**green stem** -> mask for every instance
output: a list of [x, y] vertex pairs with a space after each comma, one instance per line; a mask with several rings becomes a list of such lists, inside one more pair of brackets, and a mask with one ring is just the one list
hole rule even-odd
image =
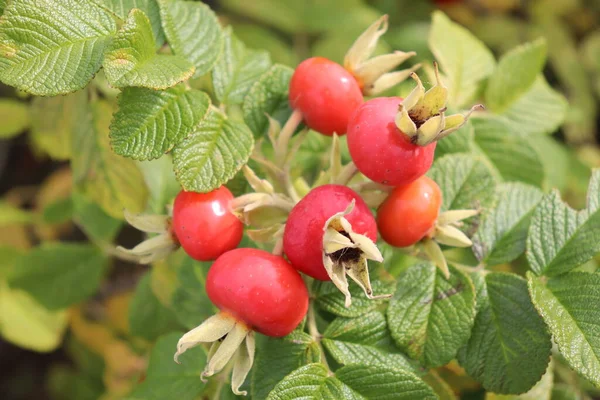
[[278, 167], [283, 167], [286, 161], [287, 156], [289, 148], [289, 142], [294, 133], [302, 120], [302, 115], [300, 111], [296, 109], [292, 113], [281, 130], [277, 138], [275, 149], [275, 162]]
[[335, 184], [343, 185], [347, 185], [354, 176], [359, 172], [355, 164], [351, 161], [351, 162], [344, 166], [340, 172], [336, 178], [335, 176]]

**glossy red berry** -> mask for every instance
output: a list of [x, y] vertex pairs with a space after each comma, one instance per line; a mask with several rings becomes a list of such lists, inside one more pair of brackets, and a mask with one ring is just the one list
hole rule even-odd
[[181, 191], [176, 197], [173, 208], [172, 231], [176, 239], [190, 257], [202, 261], [214, 260], [224, 253], [237, 247], [242, 239], [243, 231], [243, 223], [230, 211], [229, 204], [234, 198], [232, 194], [226, 187], [223, 186], [209, 193], [200, 193]]
[[377, 212], [377, 225], [382, 238], [388, 243], [397, 247], [406, 247], [415, 244], [432, 231], [437, 220], [442, 202], [442, 196], [440, 188], [433, 180], [426, 176], [423, 176], [413, 182], [395, 188], [380, 206]]
[[395, 119], [399, 105], [402, 99], [398, 97], [382, 97], [370, 100], [361, 105], [352, 116], [348, 126], [348, 143], [350, 154], [357, 168], [366, 176], [376, 182], [386, 185], [395, 186], [407, 184], [425, 174], [432, 165], [436, 145], [436, 141], [426, 146], [421, 146], [411, 143], [410, 139], [395, 126]]
[[285, 336], [293, 331], [305, 316], [308, 308], [308, 293], [303, 280], [296, 270], [282, 257], [273, 255], [263, 250], [247, 248], [238, 248], [221, 255], [213, 264], [208, 273], [206, 281], [206, 290], [209, 298], [218, 308], [246, 324], [252, 329], [268, 336], [275, 337]]
[[300, 111], [307, 126], [314, 130], [326, 135], [331, 135], [335, 132], [339, 135], [345, 134], [350, 116], [363, 101], [362, 93], [358, 83], [351, 73], [345, 70], [341, 65], [322, 57], [314, 57], [304, 61], [298, 65], [291, 79], [289, 93], [289, 99], [291, 107]]
[[324, 227], [328, 219], [337, 213], [344, 211], [353, 200], [355, 200], [355, 208], [345, 217], [352, 226], [354, 232], [364, 235], [373, 241], [377, 240], [377, 228], [375, 219], [366, 203], [356, 192], [345, 186], [329, 184], [312, 189], [292, 210], [286, 223], [284, 234], [284, 252], [294, 267], [304, 273], [318, 280], [330, 280], [324, 267], [322, 258]]

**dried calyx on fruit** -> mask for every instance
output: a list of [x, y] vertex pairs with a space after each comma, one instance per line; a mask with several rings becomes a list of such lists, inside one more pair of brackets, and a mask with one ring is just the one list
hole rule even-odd
[[298, 270], [316, 279], [326, 281], [330, 279], [346, 297], [346, 307], [351, 305], [351, 295], [349, 291], [347, 276], [354, 280], [364, 291], [367, 297], [373, 299], [389, 296], [373, 296], [367, 263], [369, 259], [380, 262], [384, 259], [375, 244], [377, 237], [377, 228], [375, 220], [369, 208], [356, 192], [346, 186], [327, 184], [313, 189], [294, 207], [286, 222], [283, 239], [283, 249], [291, 263]]
[[371, 96], [382, 92], [392, 87], [408, 78], [411, 74], [419, 68], [420, 63], [408, 69], [398, 71], [390, 72], [402, 63], [417, 54], [414, 52], [409, 52], [395, 51], [391, 53], [370, 58], [374, 51], [380, 37], [387, 31], [388, 25], [388, 16], [384, 15], [376, 21], [363, 32], [355, 42], [346, 54], [344, 60], [344, 67], [351, 72], [359, 84], [363, 94]]
[[416, 245], [416, 251], [421, 251], [440, 268], [447, 278], [449, 273], [446, 261], [439, 244], [457, 247], [470, 247], [472, 242], [459, 228], [462, 220], [478, 215], [478, 210], [453, 210], [439, 213], [442, 202], [442, 194], [440, 188], [433, 180], [426, 176], [422, 177], [408, 184], [396, 187], [379, 207], [377, 214], [377, 222], [379, 231], [383, 239], [392, 246], [399, 247], [408, 247]]
[[347, 276], [356, 282], [363, 290], [368, 298], [374, 299], [391, 297], [388, 295], [382, 295], [374, 296], [371, 286], [367, 260], [372, 260], [378, 262], [383, 262], [383, 256], [373, 241], [364, 235], [354, 232], [352, 226], [345, 216], [352, 212], [355, 206], [355, 201], [353, 200], [345, 210], [335, 214], [327, 220], [323, 228], [324, 232], [323, 239], [323, 251], [322, 255], [323, 265], [328, 275], [332, 281], [345, 297], [345, 306], [349, 307], [351, 303], [351, 295], [349, 291]]
[[483, 105], [475, 105], [466, 115], [460, 114], [445, 116], [448, 90], [441, 80], [437, 63], [434, 64], [436, 84], [426, 92], [420, 79], [416, 73], [412, 73], [411, 77], [416, 81], [417, 85], [409, 95], [400, 103], [398, 113], [395, 119], [395, 123], [399, 130], [409, 137], [412, 143], [422, 146], [425, 146], [447, 136], [464, 125], [473, 111], [483, 109]]
[[178, 357], [187, 350], [202, 343], [212, 343], [207, 359], [207, 364], [201, 376], [203, 380], [223, 370], [228, 363], [233, 363], [231, 385], [233, 393], [237, 395], [246, 395], [240, 388], [253, 365], [255, 346], [255, 331], [270, 337], [282, 337], [292, 332], [304, 318], [308, 309], [308, 292], [303, 280], [295, 269], [283, 258], [258, 249], [240, 248], [228, 252], [219, 257], [212, 265], [206, 279], [206, 289], [208, 297], [221, 311], [181, 337], [177, 345], [177, 351], [173, 359], [178, 362]]
[[159, 234], [144, 241], [132, 249], [117, 247], [117, 251], [123, 255], [134, 259], [140, 263], [147, 264], [163, 258], [181, 246], [190, 257], [200, 261], [207, 261], [214, 260], [224, 253], [238, 246], [243, 236], [243, 224], [232, 211], [231, 204], [234, 199], [233, 195], [224, 185], [210, 193], [201, 193], [181, 191], [175, 199], [171, 215], [133, 215], [125, 210], [125, 217], [129, 224], [144, 232]]

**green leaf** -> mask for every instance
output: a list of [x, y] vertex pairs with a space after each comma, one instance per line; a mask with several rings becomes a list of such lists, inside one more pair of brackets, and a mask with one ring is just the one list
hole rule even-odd
[[551, 361], [546, 372], [538, 383], [525, 393], [518, 395], [501, 395], [488, 392], [486, 395], [485, 400], [551, 400], [554, 380], [553, 368], [553, 364]]
[[435, 157], [440, 158], [448, 154], [459, 153], [466, 153], [471, 151], [472, 146], [474, 143], [474, 129], [470, 119], [464, 126], [457, 131], [442, 139], [438, 142], [435, 151]]
[[31, 213], [14, 206], [4, 201], [0, 201], [0, 226], [3, 226], [15, 224], [20, 224], [31, 223], [35, 217]]
[[125, 20], [130, 12], [133, 8], [139, 9], [147, 15], [151, 23], [153, 35], [156, 40], [156, 46], [159, 47], [165, 42], [165, 36], [161, 24], [160, 11], [156, 0], [95, 0], [98, 4], [103, 5], [108, 9], [117, 15], [120, 19]]
[[256, 359], [253, 368], [251, 388], [252, 397], [258, 399], [265, 399], [278, 382], [280, 382], [287, 375], [300, 367], [309, 363], [319, 362], [321, 356], [318, 344], [314, 340], [311, 336], [303, 332], [295, 331], [288, 336], [281, 338], [258, 337], [256, 355]]
[[442, 272], [431, 263], [421, 263], [410, 268], [399, 277], [395, 295], [391, 300], [387, 313], [389, 329], [397, 345], [411, 357], [427, 367], [435, 367], [444, 365], [454, 358], [459, 350], [469, 339], [475, 316], [475, 289], [469, 277], [450, 265], [450, 279], [445, 279]]
[[45, 223], [52, 224], [56, 224], [68, 222], [72, 219], [73, 215], [73, 201], [71, 197], [67, 197], [53, 202], [46, 206], [43, 210], [42, 217]]
[[116, 29], [116, 23], [109, 13], [89, 0], [49, 0], [42, 2], [35, 0], [10, 1], [5, 10], [0, 27], [0, 80], [4, 83], [35, 95], [51, 95], [64, 94], [78, 90], [86, 86], [101, 66], [104, 51]]
[[571, 368], [597, 386], [600, 386], [600, 309], [596, 306], [600, 301], [600, 275], [580, 272], [572, 272], [568, 274], [553, 278], [536, 277], [528, 272], [528, 282], [530, 295], [537, 310], [547, 325], [559, 350]]
[[45, 243], [27, 253], [16, 261], [14, 273], [11, 275], [9, 283], [12, 288], [25, 290], [48, 309], [53, 310], [64, 308], [84, 300], [93, 294], [99, 287], [108, 259], [97, 249], [88, 245], [64, 243]]
[[145, 180], [147, 186], [149, 190], [148, 209], [152, 214], [165, 214], [167, 205], [171, 204], [172, 201], [179, 192], [181, 188], [175, 177], [172, 167], [172, 158], [168, 155], [166, 155], [156, 160], [140, 162], [139, 165]]
[[207, 115], [210, 99], [206, 93], [196, 90], [188, 90], [182, 86], [177, 86], [163, 91], [158, 91], [142, 88], [126, 88], [118, 98], [119, 109], [115, 114], [110, 127], [110, 136], [112, 149], [120, 155], [140, 160], [155, 159], [172, 150], [174, 146], [189, 136], [198, 124]]
[[433, 17], [429, 40], [429, 46], [447, 78], [451, 105], [458, 108], [465, 106], [469, 106], [478, 93], [483, 80], [493, 73], [495, 62], [493, 55], [485, 45], [465, 28], [453, 22], [440, 11], [435, 11]]
[[273, 62], [282, 64], [288, 66], [296, 66], [299, 62], [299, 57], [289, 45], [285, 38], [267, 27], [250, 22], [246, 22], [238, 23], [232, 20], [232, 24], [234, 31], [238, 36], [244, 38], [244, 43], [251, 48], [265, 50], [270, 54]]
[[586, 262], [596, 255], [600, 250], [600, 170], [594, 170], [588, 190], [587, 207], [581, 211], [576, 211], [562, 201], [559, 193], [555, 191], [545, 196], [534, 212], [527, 241], [527, 258], [532, 270], [539, 275], [553, 276], [565, 273]]
[[290, 109], [288, 103], [288, 90], [289, 84], [293, 71], [291, 68], [276, 64], [263, 74], [258, 81], [256, 81], [244, 99], [242, 108], [245, 122], [257, 138], [266, 134], [269, 126], [269, 121], [267, 115], [277, 119], [283, 114], [290, 115]]
[[423, 374], [421, 370], [395, 347], [387, 328], [387, 324], [384, 314], [378, 311], [373, 311], [356, 318], [336, 318], [327, 328], [323, 334], [322, 342], [329, 353], [339, 364], [346, 365], [354, 364], [387, 366], [391, 365], [412, 371], [418, 375]]
[[[386, 299], [372, 300], [366, 298], [362, 289], [358, 285], [350, 284], [349, 290], [352, 296], [352, 303], [350, 307], [346, 308], [343, 294], [333, 285], [329, 282], [324, 282], [315, 280], [313, 284], [313, 293], [315, 297], [315, 304], [320, 308], [335, 315], [349, 318], [358, 317], [377, 308], [387, 301]], [[373, 279], [374, 274], [371, 272], [373, 294], [392, 294], [395, 288], [395, 281], [383, 281], [379, 279]]]
[[136, 387], [132, 393], [124, 397], [125, 400], [163, 400], [169, 398], [184, 400], [197, 398], [204, 388], [205, 383], [199, 378], [206, 362], [206, 355], [200, 346], [189, 350], [180, 357], [181, 364], [174, 363], [173, 357], [179, 338], [184, 334], [175, 332], [163, 336], [157, 341], [150, 356], [149, 364], [145, 381]]
[[479, 307], [471, 337], [468, 343], [461, 351], [458, 358], [460, 363], [466, 370], [468, 374], [478, 380], [489, 391], [506, 394], [516, 394], [525, 392], [538, 382], [546, 370], [550, 358], [551, 344], [550, 337], [543, 321], [537, 313], [528, 294], [525, 280], [517, 275], [505, 273], [491, 273], [485, 276], [485, 287], [479, 294], [477, 300]]
[[150, 274], [146, 273], [139, 282], [129, 306], [129, 323], [131, 334], [150, 340], [155, 340], [161, 335], [172, 330], [178, 326], [172, 311], [164, 307], [156, 297], [152, 291]]
[[24, 291], [10, 289], [4, 282], [0, 282], [0, 336], [7, 341], [23, 348], [40, 352], [50, 352], [59, 347], [68, 323], [68, 314], [65, 310], [50, 311], [37, 302], [34, 298]]
[[32, 124], [30, 137], [37, 148], [48, 154], [52, 159], [65, 160], [71, 157], [72, 138], [75, 134], [75, 130], [80, 127], [79, 116], [87, 105], [87, 94], [84, 90], [64, 96], [50, 97], [35, 97], [31, 104], [31, 112]]
[[268, 396], [266, 400], [287, 400], [305, 398], [305, 399], [324, 400], [350, 399], [359, 400], [405, 400], [420, 399], [424, 400], [437, 399], [432, 389], [412, 373], [391, 367], [377, 366], [355, 365], [346, 366], [336, 371], [335, 376], [328, 376], [328, 370], [321, 364], [309, 364], [294, 371], [278, 384]]
[[230, 104], [242, 104], [245, 96], [253, 85], [270, 66], [271, 62], [268, 53], [263, 51], [249, 50], [233, 33], [230, 27], [225, 29], [223, 53], [216, 64], [212, 73], [212, 81], [216, 97], [221, 103]]
[[[524, 135], [512, 125], [497, 117], [490, 116], [485, 118], [473, 118], [472, 122], [475, 130], [475, 142], [503, 178], [507, 181], [519, 181], [541, 187], [545, 180], [544, 166], [541, 158]], [[522, 167], [527, 164], [527, 168]]]
[[547, 50], [546, 40], [542, 38], [532, 42], [530, 42], [517, 47], [505, 54], [500, 60], [494, 73], [490, 78], [487, 85], [485, 95], [486, 105], [492, 110], [496, 112], [501, 112], [522, 95], [534, 84], [537, 76], [541, 73], [546, 60]]
[[206, 263], [201, 263], [194, 260], [187, 256], [184, 252], [180, 251], [169, 258], [169, 264], [171, 267], [176, 266], [176, 281], [174, 289], [169, 300], [169, 305], [179, 322], [189, 329], [194, 328], [202, 323], [206, 319], [213, 315], [215, 310], [206, 293], [205, 287], [207, 274], [209, 265]]
[[552, 392], [551, 400], [581, 400], [582, 398], [575, 387], [569, 385], [564, 383], [559, 383], [554, 385]]
[[553, 89], [552, 89], [543, 76], [539, 76], [532, 87], [517, 100], [510, 105], [507, 110], [500, 115], [512, 128], [513, 131], [519, 132], [523, 135], [545, 134], [554, 132], [565, 120], [568, 104], [564, 97]]
[[175, 54], [184, 57], [194, 65], [196, 69], [195, 77], [201, 76], [209, 72], [214, 66], [222, 52], [224, 42], [222, 30], [215, 14], [207, 5], [192, 1], [182, 1], [158, 0], [161, 13], [163, 27], [169, 43]]
[[215, 109], [211, 109], [208, 114], [191, 135], [175, 147], [173, 153], [173, 160], [174, 170], [178, 180], [184, 189], [188, 191], [207, 192], [214, 190], [228, 181], [245, 165], [249, 158], [253, 148], [253, 136], [251, 131], [244, 123], [233, 120]]
[[441, 188], [443, 196], [442, 210], [471, 209], [485, 208], [493, 205], [494, 201], [495, 180], [489, 168], [478, 158], [470, 155], [458, 154], [452, 154], [441, 158], [436, 161], [428, 174]]
[[108, 104], [102, 101], [98, 101], [88, 106], [79, 118], [79, 128], [75, 132], [72, 145], [72, 166], [74, 182], [84, 191], [88, 197], [102, 207], [105, 212], [114, 218], [123, 219], [123, 208], [133, 212], [140, 212], [144, 210], [148, 193], [141, 174], [135, 162], [114, 154], [110, 148], [108, 134], [111, 115], [112, 110]]
[[82, 193], [76, 190], [72, 193], [73, 209], [73, 218], [76, 223], [92, 241], [97, 241], [101, 243], [110, 243], [118, 233], [123, 223], [120, 219], [116, 219], [110, 216], [98, 205], [89, 199]]
[[498, 186], [496, 192], [497, 202], [496, 207], [492, 209], [482, 217], [482, 221], [476, 234], [473, 238], [473, 250], [477, 258], [486, 265], [491, 266], [510, 262], [514, 260], [525, 251], [528, 229], [533, 211], [544, 195], [538, 188], [520, 183], [506, 183]]
[[166, 89], [190, 78], [195, 73], [195, 67], [184, 58], [174, 55], [156, 54], [155, 47], [155, 41], [152, 31], [152, 27], [147, 16], [140, 9], [132, 9], [125, 23], [117, 33], [106, 52], [103, 66], [107, 79], [113, 87], [121, 88], [131, 86], [155, 89]]
[[29, 111], [25, 103], [9, 99], [4, 98], [0, 100], [0, 120], [2, 123], [0, 126], [0, 138], [7, 138], [14, 137], [28, 128], [30, 123]]

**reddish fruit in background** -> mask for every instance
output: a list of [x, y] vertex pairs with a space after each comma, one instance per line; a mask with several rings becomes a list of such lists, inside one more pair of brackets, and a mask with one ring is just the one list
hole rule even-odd
[[209, 298], [219, 309], [246, 324], [249, 328], [271, 337], [280, 337], [291, 333], [303, 319], [308, 309], [308, 293], [304, 282], [299, 274], [283, 257], [274, 255], [262, 250], [249, 248], [240, 248], [229, 251], [218, 258], [211, 267], [208, 273], [206, 281], [206, 290]]
[[411, 246], [433, 231], [442, 202], [442, 196], [439, 186], [427, 176], [423, 176], [413, 182], [408, 184], [396, 187], [380, 206], [377, 212], [377, 225], [382, 238], [392, 246], [401, 247]]
[[179, 243], [190, 257], [202, 261], [214, 260], [224, 253], [237, 247], [242, 239], [243, 231], [243, 223], [231, 212], [229, 204], [234, 197], [227, 187], [223, 186], [209, 193], [200, 193], [181, 191], [176, 197], [173, 208], [172, 225], [172, 231]]
[[359, 171], [372, 180], [385, 185], [395, 186], [408, 184], [426, 173], [432, 165], [436, 142], [423, 146], [413, 144], [407, 136], [396, 127], [395, 120], [402, 97], [382, 97], [370, 100], [361, 105], [352, 116], [348, 125], [348, 143], [350, 154]]
[[358, 83], [351, 73], [335, 62], [321, 57], [314, 57], [304, 61], [298, 65], [291, 79], [289, 93], [289, 101], [292, 108], [300, 111], [307, 126], [314, 130], [326, 135], [331, 135], [335, 132], [339, 135], [345, 134], [350, 116], [363, 101], [362, 93]]
[[358, 194], [346, 186], [329, 184], [312, 189], [292, 210], [286, 223], [284, 234], [284, 251], [293, 266], [302, 272], [318, 280], [330, 280], [323, 264], [323, 248], [324, 226], [329, 218], [335, 214], [344, 211], [354, 199], [355, 207], [349, 214], [344, 216], [352, 226], [354, 232], [366, 236], [374, 242], [377, 238], [377, 229], [376, 222], [368, 206]]

